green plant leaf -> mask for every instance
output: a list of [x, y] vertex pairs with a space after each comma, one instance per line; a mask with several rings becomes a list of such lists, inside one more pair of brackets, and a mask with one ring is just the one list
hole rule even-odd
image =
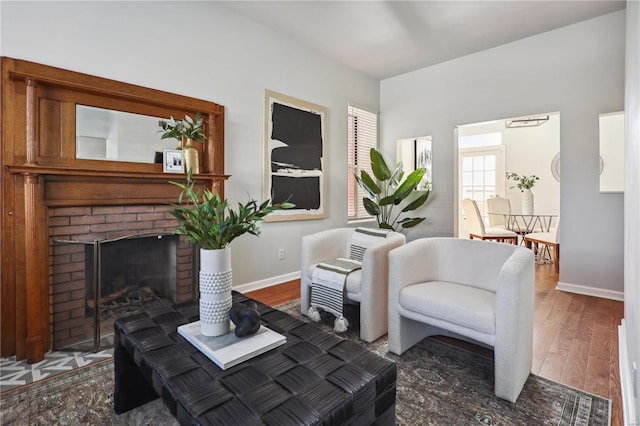
[[375, 149], [371, 147], [370, 154], [370, 158], [372, 170], [376, 178], [381, 181], [386, 181], [391, 179], [391, 173], [384, 159], [380, 153]]
[[283, 202], [277, 207], [280, 209], [290, 209], [295, 207], [295, 204], [288, 202]]
[[390, 180], [390, 184], [392, 188], [397, 188], [400, 183], [401, 182], [404, 175], [403, 167], [402, 162], [399, 162], [396, 166], [393, 173], [392, 174]]
[[430, 194], [430, 191], [426, 191], [413, 201], [406, 206], [400, 211], [404, 212], [402, 213], [414, 210], [420, 207], [427, 201]]
[[363, 204], [367, 213], [368, 213], [373, 216], [377, 216], [381, 214], [381, 210], [379, 206], [369, 198], [363, 198]]
[[368, 196], [372, 198], [375, 198], [376, 194], [375, 194], [368, 188], [357, 174], [355, 174], [353, 175], [356, 180], [356, 181], [360, 187], [361, 188], [366, 192], [367, 192]]
[[381, 189], [378, 185], [372, 178], [365, 170], [361, 170], [361, 178], [357, 181], [362, 183], [368, 192], [373, 196], [377, 195], [381, 193]]
[[406, 220], [401, 221], [401, 225], [403, 229], [411, 228], [417, 225], [425, 220], [425, 218], [413, 218]]
[[379, 204], [380, 206], [384, 206], [389, 205], [394, 203], [395, 197], [392, 195], [380, 199]]
[[423, 168], [419, 168], [410, 173], [407, 177], [397, 189], [394, 193], [395, 200], [395, 204], [397, 205], [416, 189], [426, 171], [427, 170]]

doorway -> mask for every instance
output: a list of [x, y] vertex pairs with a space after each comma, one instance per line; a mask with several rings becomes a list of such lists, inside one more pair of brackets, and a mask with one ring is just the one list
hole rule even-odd
[[[532, 116], [461, 125], [456, 128], [456, 138], [458, 145], [458, 187], [456, 203], [459, 207], [462, 199], [470, 198], [476, 201], [486, 223], [486, 199], [496, 195], [509, 199], [513, 212], [521, 213], [522, 195], [513, 181], [507, 180], [505, 176], [508, 171], [528, 176], [534, 175], [540, 178], [532, 189], [534, 196], [534, 211], [538, 213], [560, 214], [560, 181], [552, 172], [553, 159], [560, 153], [560, 114], [556, 112]], [[456, 227], [457, 235], [464, 238], [468, 237], [463, 209], [457, 208]]]

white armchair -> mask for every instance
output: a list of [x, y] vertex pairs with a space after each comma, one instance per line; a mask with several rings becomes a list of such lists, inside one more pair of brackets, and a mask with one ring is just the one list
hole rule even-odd
[[[387, 327], [388, 287], [387, 283], [388, 273], [388, 253], [393, 249], [401, 246], [406, 242], [405, 235], [391, 231], [386, 238], [381, 238], [379, 243], [365, 251], [362, 263], [362, 269], [351, 272], [346, 279], [344, 298], [346, 303], [360, 303], [360, 338], [367, 342], [371, 342], [387, 333]], [[314, 267], [319, 263], [328, 261], [338, 258], [348, 258], [351, 238], [356, 228], [336, 228], [303, 237], [301, 247], [301, 311], [303, 315], [307, 315], [310, 305], [311, 287], [311, 280]]]
[[389, 254], [389, 319], [388, 342], [390, 351], [400, 355], [427, 336], [442, 335], [458, 338], [494, 348], [495, 368], [495, 395], [515, 403], [531, 370], [532, 359], [534, 299], [534, 255], [524, 247], [473, 240], [450, 238], [428, 238], [413, 241]]

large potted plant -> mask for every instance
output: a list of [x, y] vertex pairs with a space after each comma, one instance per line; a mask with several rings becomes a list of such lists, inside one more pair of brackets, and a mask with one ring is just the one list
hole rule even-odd
[[272, 205], [269, 199], [261, 204], [252, 199], [244, 204], [238, 202], [238, 211], [233, 211], [228, 202], [208, 189], [197, 190], [190, 171], [185, 182], [169, 182], [183, 190], [170, 213], [178, 220], [179, 226], [174, 233], [186, 236], [187, 241], [200, 247], [200, 272], [199, 281], [201, 334], [208, 336], [216, 336], [224, 334], [229, 331], [229, 311], [231, 307], [231, 292], [232, 284], [231, 253], [229, 245], [233, 240], [246, 233], [257, 236], [261, 233], [258, 224], [267, 215], [276, 210], [292, 208], [294, 204], [286, 202]]
[[[424, 221], [424, 217], [401, 217], [402, 214], [415, 210], [420, 207], [427, 201], [431, 190], [422, 191], [417, 188], [426, 172], [426, 168], [419, 168], [413, 171], [403, 180], [404, 174], [401, 161], [398, 163], [392, 173], [381, 154], [372, 147], [369, 154], [374, 177], [362, 169], [359, 177], [356, 173], [355, 177], [360, 187], [370, 196], [363, 198], [363, 204], [367, 212], [375, 217], [380, 228], [397, 231], [413, 227]], [[409, 200], [411, 195], [415, 198], [402, 207], [401, 205], [405, 200]]]
[[179, 141], [179, 148], [183, 149], [184, 157], [185, 171], [188, 172], [190, 171], [195, 174], [199, 174], [199, 165], [198, 152], [197, 148], [193, 145], [193, 141], [204, 143], [204, 135], [203, 118], [200, 113], [196, 113], [195, 120], [186, 114], [184, 120], [177, 121], [172, 117], [168, 120], [161, 120], [159, 124], [162, 134], [161, 139], [173, 138]]
[[540, 179], [535, 175], [527, 176], [518, 174], [514, 172], [506, 172], [506, 179], [516, 181], [515, 185], [522, 193], [522, 213], [528, 215], [534, 214], [534, 197], [531, 190], [535, 184]]

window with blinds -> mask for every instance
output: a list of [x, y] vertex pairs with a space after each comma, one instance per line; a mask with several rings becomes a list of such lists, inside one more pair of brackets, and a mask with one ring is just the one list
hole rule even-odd
[[370, 148], [377, 148], [377, 114], [349, 105], [348, 108], [348, 220], [371, 218], [363, 206], [362, 199], [366, 194], [359, 186], [353, 174], [360, 175], [360, 171], [364, 169], [370, 174], [373, 175], [370, 162]]

